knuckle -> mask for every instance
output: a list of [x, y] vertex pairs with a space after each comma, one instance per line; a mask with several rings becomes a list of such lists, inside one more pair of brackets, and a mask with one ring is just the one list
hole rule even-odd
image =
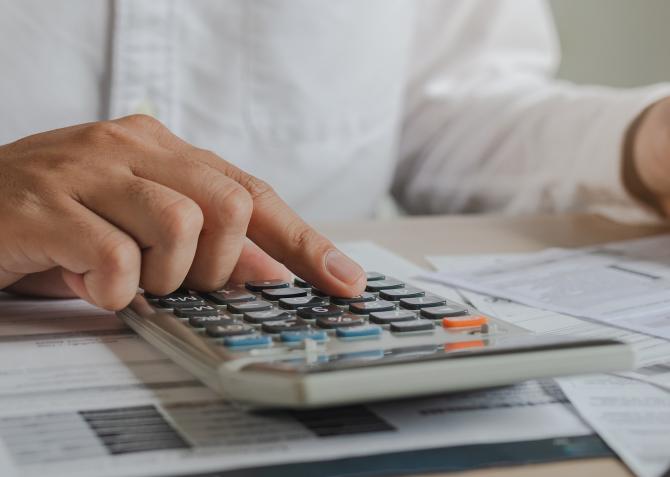
[[187, 197], [183, 197], [165, 207], [161, 214], [160, 221], [163, 225], [166, 236], [173, 241], [178, 242], [187, 239], [192, 236], [197, 236], [202, 228], [204, 221], [203, 213], [198, 205], [193, 201]]
[[300, 220], [298, 220], [289, 227], [289, 234], [288, 232], [289, 241], [297, 252], [320, 250], [327, 248], [328, 244], [324, 238], [315, 231]]
[[220, 215], [225, 222], [231, 222], [235, 223], [244, 222], [248, 222], [251, 216], [253, 209], [253, 200], [247, 191], [242, 187], [234, 183], [231, 188], [229, 184], [221, 200], [221, 204], [218, 209]]
[[135, 268], [139, 263], [139, 250], [137, 246], [131, 239], [115, 234], [111, 234], [100, 243], [99, 254], [105, 270], [112, 275], [124, 275], [133, 273]]
[[98, 122], [92, 123], [83, 128], [80, 132], [83, 142], [92, 144], [105, 143], [115, 143], [127, 141], [129, 136], [128, 131], [120, 124], [110, 121], [100, 121]]
[[267, 182], [249, 174], [244, 174], [238, 181], [250, 195], [253, 200], [255, 200], [277, 196], [272, 186]]
[[135, 114], [124, 117], [120, 120], [132, 126], [142, 129], [154, 131], [164, 129], [165, 127], [159, 120], [152, 116], [145, 114]]

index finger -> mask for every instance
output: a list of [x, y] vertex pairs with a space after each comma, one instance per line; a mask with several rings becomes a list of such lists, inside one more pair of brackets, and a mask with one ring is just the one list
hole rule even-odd
[[247, 233], [248, 237], [275, 259], [287, 266], [290, 270], [322, 291], [337, 296], [354, 296], [362, 293], [366, 284], [365, 272], [359, 265], [335, 247], [333, 243], [310, 226], [303, 220], [280, 198], [269, 184], [220, 159], [209, 152], [200, 150], [203, 160], [215, 167], [240, 184], [248, 191], [253, 200], [253, 210]]

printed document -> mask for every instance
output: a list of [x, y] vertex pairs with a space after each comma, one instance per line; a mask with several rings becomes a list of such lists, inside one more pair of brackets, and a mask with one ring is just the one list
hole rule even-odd
[[427, 277], [439, 282], [552, 311], [589, 319], [602, 323], [670, 340], [670, 234], [656, 237], [614, 243], [578, 249], [551, 249], [495, 264], [458, 271], [442, 270]]

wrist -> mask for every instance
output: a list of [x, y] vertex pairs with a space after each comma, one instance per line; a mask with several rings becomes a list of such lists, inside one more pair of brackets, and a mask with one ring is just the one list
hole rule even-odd
[[641, 203], [663, 215], [667, 215], [668, 211], [667, 201], [670, 196], [670, 160], [666, 160], [666, 156], [670, 156], [670, 149], [666, 148], [667, 136], [670, 131], [670, 122], [665, 122], [666, 117], [670, 112], [670, 98], [666, 98], [650, 106], [637, 116], [628, 128], [624, 141], [622, 155], [622, 177], [623, 183], [629, 194]]

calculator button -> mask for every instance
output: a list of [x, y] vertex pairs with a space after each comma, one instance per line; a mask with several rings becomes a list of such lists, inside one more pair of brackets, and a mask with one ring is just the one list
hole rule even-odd
[[240, 323], [230, 323], [228, 324], [214, 324], [206, 325], [205, 328], [207, 335], [216, 338], [249, 334], [254, 334], [254, 328], [250, 326]]
[[242, 289], [235, 289], [225, 290], [226, 289], [215, 292], [203, 293], [200, 295], [207, 300], [219, 305], [227, 305], [233, 303], [239, 303], [252, 301], [256, 300], [256, 296]]
[[305, 281], [300, 278], [296, 277], [293, 282], [295, 287], [304, 288], [308, 289], [311, 288], [311, 285]]
[[309, 324], [303, 320], [296, 318], [287, 320], [264, 322], [262, 325], [262, 331], [266, 333], [277, 334], [283, 331], [301, 331], [309, 329]]
[[425, 331], [429, 331], [434, 329], [434, 322], [429, 320], [414, 320], [412, 321], [406, 321], [391, 323], [390, 326], [390, 330], [397, 333]]
[[410, 287], [393, 289], [384, 290], [380, 291], [379, 296], [382, 299], [392, 301], [397, 301], [403, 298], [410, 298], [421, 297], [425, 296], [425, 292], [419, 289]]
[[272, 344], [272, 338], [264, 335], [252, 334], [253, 335], [231, 336], [225, 337], [223, 342], [225, 346], [232, 348], [241, 348], [264, 347], [268, 346]]
[[205, 316], [214, 315], [218, 314], [218, 310], [216, 307], [209, 305], [199, 305], [191, 307], [183, 308], [176, 308], [174, 311], [175, 316], [182, 318], [186, 318], [198, 316]]
[[382, 280], [376, 280], [368, 283], [366, 287], [366, 291], [373, 292], [377, 292], [381, 290], [391, 289], [398, 288], [403, 288], [405, 284], [397, 280], [391, 278], [387, 278]]
[[267, 300], [277, 301], [282, 298], [289, 298], [304, 297], [307, 295], [307, 291], [301, 288], [293, 287], [285, 287], [287, 288], [271, 289], [264, 289], [262, 292], [262, 297]]
[[347, 327], [351, 326], [364, 325], [365, 321], [361, 317], [353, 315], [348, 314], [340, 316], [323, 317], [317, 318], [316, 323], [318, 327], [329, 329], [334, 329], [342, 327]]
[[316, 288], [312, 287], [311, 290], [312, 295], [320, 297], [328, 297], [328, 294]]
[[181, 294], [171, 294], [158, 300], [158, 306], [165, 308], [169, 308], [192, 307], [198, 305], [206, 305], [205, 301], [201, 298], [196, 296]]
[[427, 307], [433, 307], [437, 306], [446, 305], [446, 300], [442, 298], [433, 295], [429, 295], [429, 296], [413, 298], [404, 298], [400, 300], [400, 306], [407, 309], [414, 309], [412, 310], [421, 309]]
[[259, 292], [265, 289], [269, 289], [286, 288], [290, 286], [289, 283], [282, 280], [266, 280], [264, 281], [250, 281], [245, 283], [245, 287], [249, 290], [255, 292]]
[[210, 324], [215, 324], [224, 325], [231, 324], [235, 323], [235, 320], [218, 315], [211, 315], [207, 316], [198, 316], [190, 317], [188, 321], [190, 326], [197, 328], [202, 328]]
[[334, 317], [342, 315], [343, 311], [335, 305], [327, 305], [325, 306], [320, 306], [306, 307], [298, 309], [297, 312], [298, 316], [307, 319], [316, 319], [320, 317]]
[[317, 342], [323, 342], [327, 341], [328, 337], [327, 332], [320, 330], [306, 330], [302, 331], [280, 331], [280, 340], [284, 342], [291, 343], [298, 343], [303, 341], [306, 339], [310, 339]]
[[377, 324], [384, 325], [389, 324], [394, 322], [416, 320], [416, 315], [414, 312], [406, 310], [393, 310], [391, 311], [374, 312], [370, 314], [369, 321]]
[[378, 301], [364, 302], [354, 303], [350, 304], [349, 309], [352, 312], [358, 314], [368, 314], [374, 312], [390, 311], [395, 309], [395, 304], [391, 302], [383, 300], [376, 300]]
[[272, 308], [271, 303], [264, 301], [259, 300], [252, 302], [236, 303], [232, 303], [228, 305], [228, 310], [233, 313], [238, 314], [242, 314], [247, 312], [268, 310]]
[[383, 280], [387, 277], [386, 276], [378, 272], [373, 271], [370, 271], [366, 272], [366, 277], [368, 282], [373, 281]]
[[347, 327], [337, 328], [336, 333], [338, 337], [343, 338], [376, 338], [381, 336], [382, 330], [380, 327], [373, 325], [364, 325], [360, 326], [353, 326]]
[[476, 348], [481, 348], [486, 346], [485, 340], [473, 340], [471, 341], [453, 342], [444, 344], [444, 350], [447, 352], [460, 351], [460, 350]]
[[261, 324], [265, 322], [272, 321], [277, 321], [286, 320], [291, 318], [294, 316], [290, 313], [285, 311], [275, 310], [265, 310], [267, 311], [245, 312], [243, 318], [245, 322], [253, 324]]
[[326, 306], [328, 303], [324, 298], [320, 297], [299, 297], [295, 298], [283, 298], [279, 300], [279, 307], [284, 309], [295, 310], [303, 307], [318, 306]]
[[377, 297], [375, 294], [368, 292], [361, 293], [363, 294], [352, 297], [330, 297], [331, 303], [338, 305], [348, 305], [354, 303], [373, 301], [377, 299]]
[[185, 288], [180, 286], [177, 290], [175, 290], [168, 294], [162, 295], [157, 295], [144, 290], [143, 295], [147, 300], [158, 300], [167, 297], [171, 295], [189, 295], [189, 291]]
[[442, 320], [443, 327], [448, 328], [460, 328], [475, 327], [479, 327], [488, 323], [488, 319], [484, 316], [477, 315], [475, 316], [469, 316], [447, 317]]
[[452, 317], [466, 315], [468, 314], [468, 310], [464, 307], [459, 306], [455, 305], [442, 305], [444, 306], [429, 307], [421, 309], [421, 316], [428, 319], [441, 319], [445, 317]]

